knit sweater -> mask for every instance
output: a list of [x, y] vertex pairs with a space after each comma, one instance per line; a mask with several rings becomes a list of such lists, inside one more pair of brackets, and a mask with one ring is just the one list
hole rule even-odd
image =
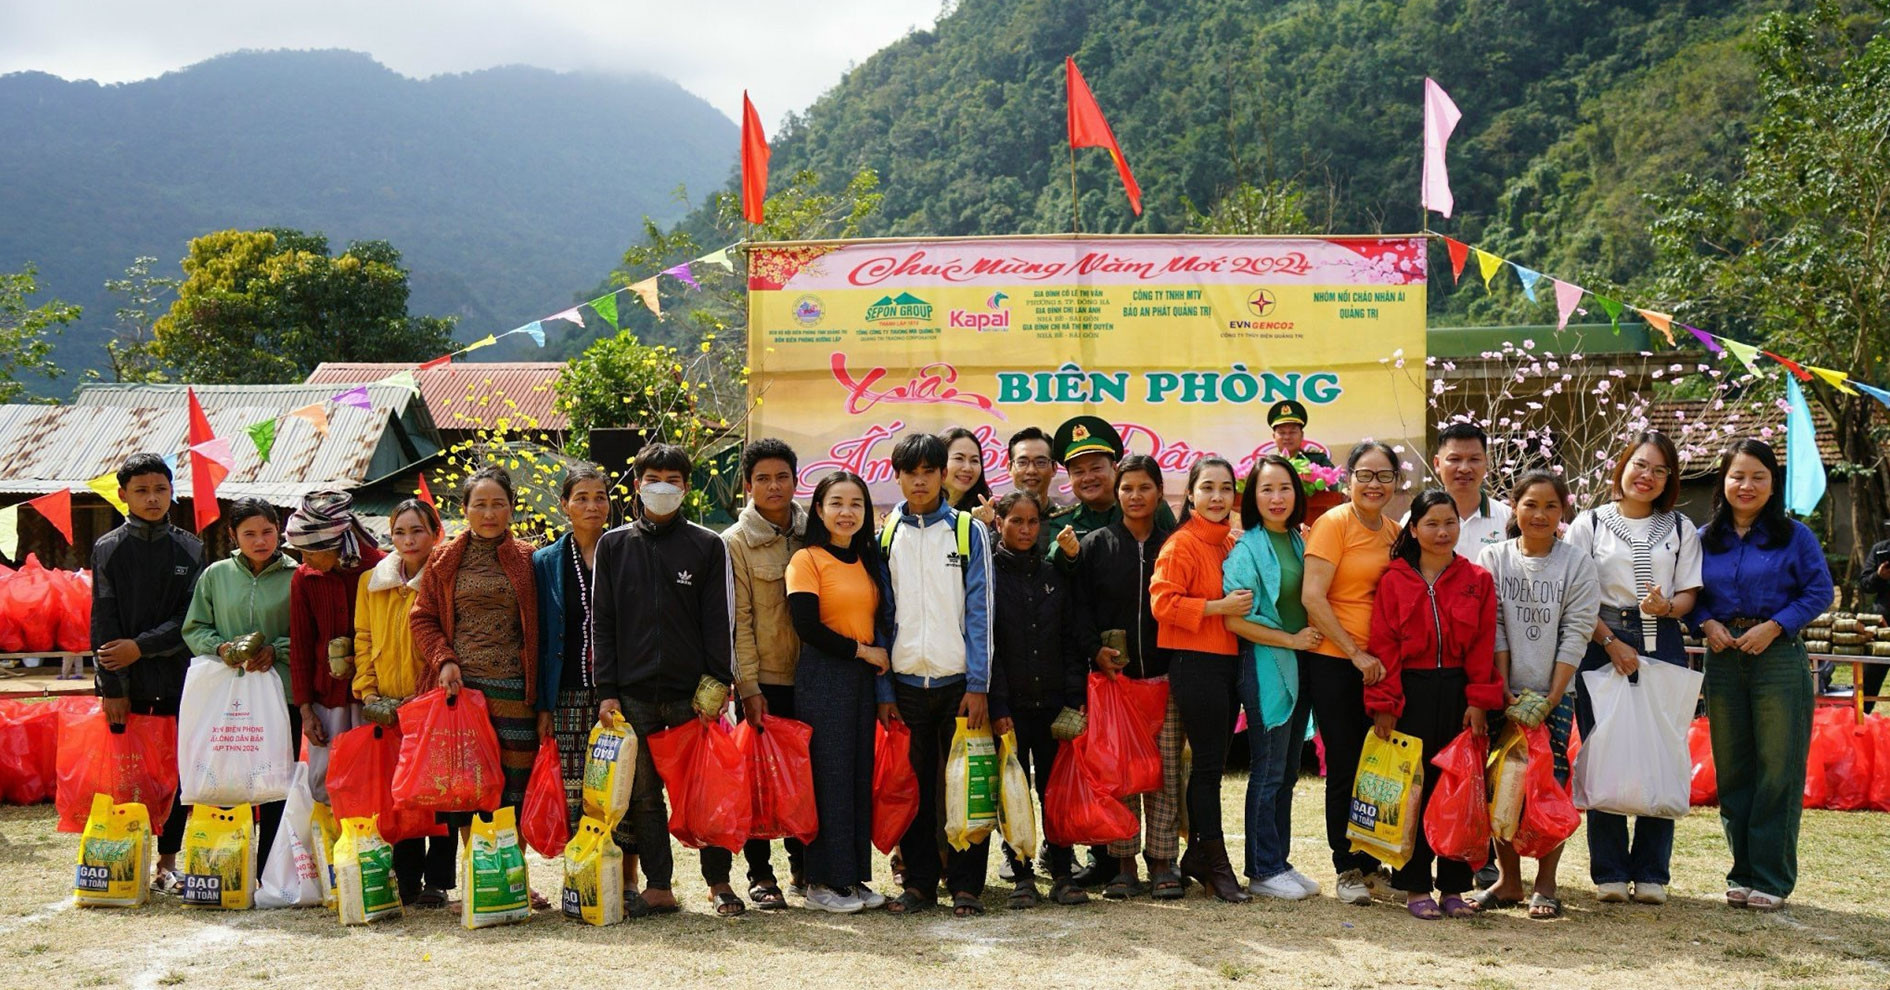
[[[455, 629], [454, 591], [460, 566], [472, 537], [470, 530], [435, 549], [420, 579], [420, 586], [410, 618], [415, 646], [427, 667], [429, 679], [436, 678], [441, 667], [448, 662], [457, 662], [453, 647]], [[537, 599], [529, 545], [509, 536], [497, 547], [498, 559], [512, 587], [522, 629], [531, 633], [523, 637], [520, 664], [524, 677], [527, 704], [538, 704]]]
[[1204, 614], [1206, 603], [1223, 597], [1223, 565], [1235, 542], [1228, 522], [1213, 523], [1197, 513], [1181, 524], [1165, 542], [1156, 561], [1150, 585], [1152, 612], [1158, 623], [1158, 644], [1164, 648], [1232, 656], [1239, 653], [1238, 639], [1219, 617]]

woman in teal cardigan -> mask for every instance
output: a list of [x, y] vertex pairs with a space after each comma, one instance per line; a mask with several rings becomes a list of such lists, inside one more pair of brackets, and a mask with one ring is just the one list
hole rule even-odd
[[1301, 603], [1304, 551], [1300, 528], [1306, 514], [1305, 495], [1292, 463], [1276, 455], [1256, 462], [1246, 481], [1242, 498], [1242, 534], [1223, 567], [1224, 591], [1249, 590], [1254, 598], [1252, 612], [1244, 617], [1229, 616], [1223, 621], [1243, 642], [1239, 686], [1247, 720], [1250, 764], [1245, 813], [1246, 867], [1249, 894], [1297, 901], [1318, 894], [1319, 884], [1293, 868], [1286, 858], [1291, 839], [1291, 804], [1307, 717], [1307, 706], [1299, 704], [1298, 650], [1311, 650], [1320, 640]]

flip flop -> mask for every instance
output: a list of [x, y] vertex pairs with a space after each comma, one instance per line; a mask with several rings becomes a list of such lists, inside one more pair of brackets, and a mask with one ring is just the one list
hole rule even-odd
[[1441, 920], [1444, 916], [1442, 909], [1432, 897], [1427, 896], [1414, 901], [1408, 902], [1406, 906], [1409, 913], [1415, 918], [1422, 920]]

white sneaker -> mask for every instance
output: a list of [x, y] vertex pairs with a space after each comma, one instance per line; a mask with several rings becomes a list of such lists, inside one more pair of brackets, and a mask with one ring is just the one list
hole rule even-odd
[[1284, 875], [1301, 887], [1307, 897], [1319, 896], [1322, 889], [1320, 884], [1294, 868]]
[[1363, 874], [1358, 870], [1348, 870], [1338, 876], [1335, 893], [1336, 899], [1342, 903], [1360, 906], [1370, 906], [1372, 902], [1372, 890]]
[[850, 893], [843, 894], [823, 885], [809, 885], [808, 893], [805, 899], [805, 904], [807, 908], [841, 914], [852, 914], [861, 912], [865, 907], [865, 902]]
[[861, 901], [864, 910], [878, 910], [886, 904], [887, 898], [862, 882], [850, 888], [849, 895]]
[[1668, 894], [1664, 885], [1656, 883], [1649, 883], [1635, 882], [1633, 892], [1633, 899], [1636, 903], [1652, 905], [1665, 905], [1668, 900]]
[[1394, 886], [1392, 880], [1392, 871], [1388, 868], [1381, 868], [1365, 876], [1367, 886], [1376, 898], [1402, 901], [1405, 896], [1405, 892], [1397, 890]]
[[1628, 903], [1630, 899], [1628, 882], [1598, 884], [1596, 889], [1598, 901], [1605, 904], [1621, 904]]
[[1258, 879], [1249, 881], [1246, 887], [1248, 894], [1259, 897], [1267, 897], [1284, 900], [1302, 900], [1311, 895], [1286, 872], [1262, 880]]

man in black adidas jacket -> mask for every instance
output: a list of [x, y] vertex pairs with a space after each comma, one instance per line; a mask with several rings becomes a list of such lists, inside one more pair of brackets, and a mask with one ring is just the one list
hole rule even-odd
[[[632, 469], [642, 513], [635, 521], [605, 533], [597, 547], [593, 591], [593, 643], [600, 716], [619, 710], [638, 737], [639, 747], [630, 808], [617, 833], [620, 844], [635, 841], [647, 879], [647, 890], [629, 906], [631, 916], [677, 910], [671, 887], [673, 865], [662, 786], [647, 744], [647, 737], [695, 718], [712, 723], [714, 712], [698, 712], [693, 703], [705, 678], [726, 688], [733, 682], [733, 579], [724, 543], [715, 532], [684, 519], [681, 509], [693, 464], [681, 447], [655, 443], [640, 450]], [[713, 847], [701, 850], [701, 869], [721, 916], [740, 914], [747, 906], [729, 887], [731, 852]]]

